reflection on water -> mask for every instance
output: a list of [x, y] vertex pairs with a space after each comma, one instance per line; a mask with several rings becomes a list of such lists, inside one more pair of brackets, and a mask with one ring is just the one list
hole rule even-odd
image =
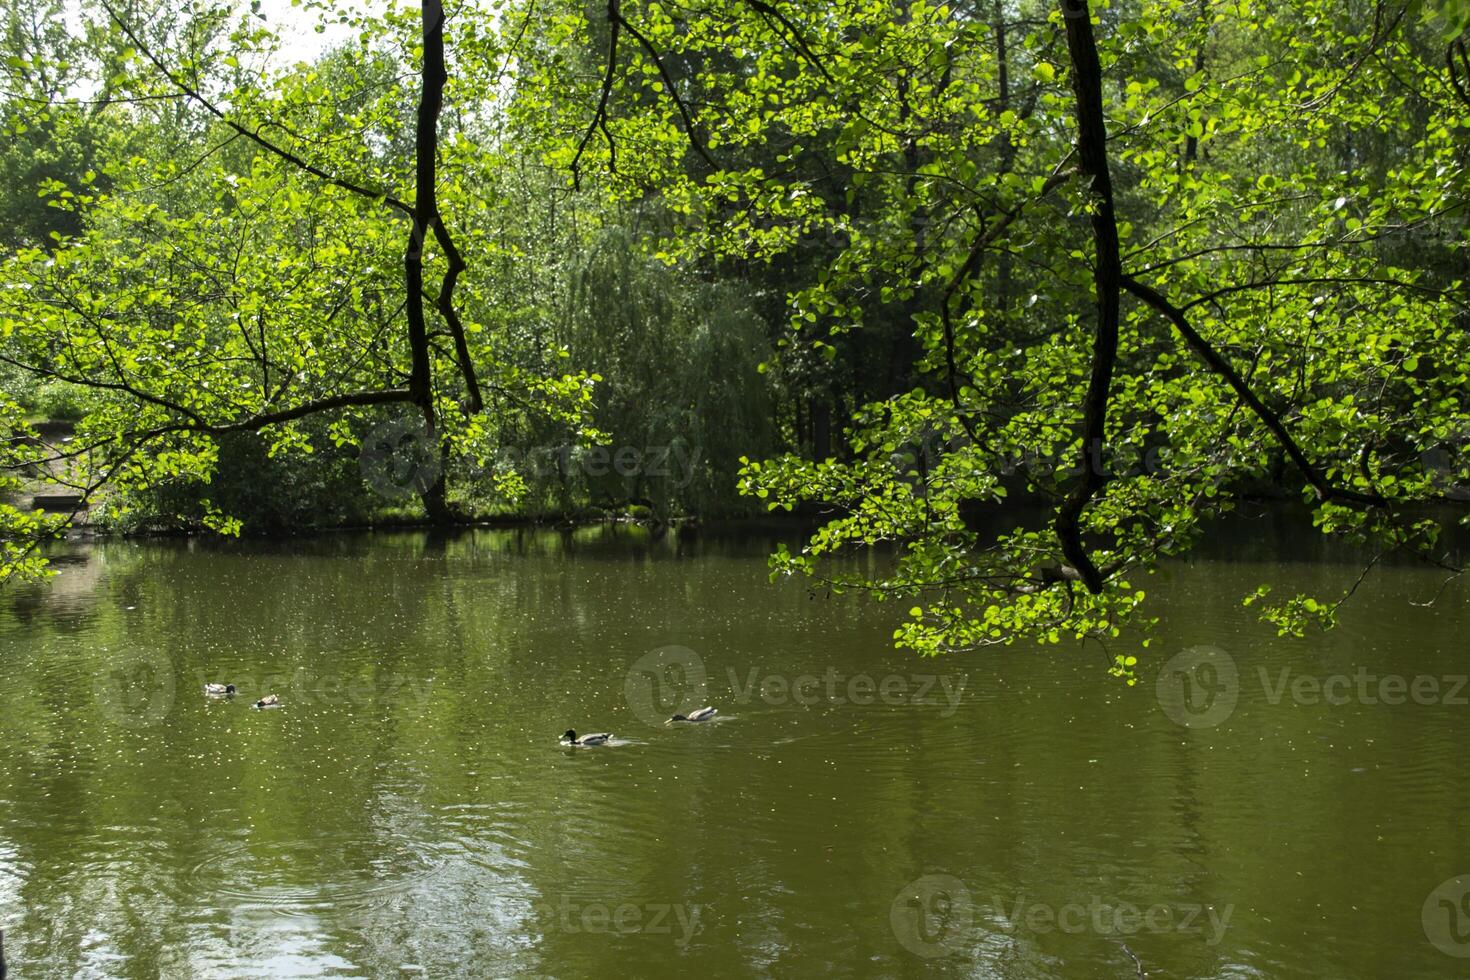
[[[1385, 567], [1368, 579], [1331, 635], [1284, 641], [1239, 603], [1264, 575], [1303, 591], [1340, 589], [1358, 569], [1292, 543], [1293, 563], [1274, 560], [1288, 534], [1259, 523], [1226, 538], [1228, 553], [1172, 567], [1151, 579], [1164, 620], [1133, 688], [1107, 678], [1099, 651], [1031, 647], [923, 662], [888, 646], [896, 609], [766, 584], [766, 536], [660, 536], [636, 529], [342, 535], [289, 543], [119, 543], [74, 550], [50, 585], [5, 595], [0, 610], [0, 925], [17, 977], [288, 976], [1136, 976], [1135, 955], [1152, 977], [1462, 976], [1470, 928], [1452, 879], [1470, 872], [1470, 839], [1463, 831], [1470, 690], [1450, 690], [1464, 673], [1464, 586], [1451, 586], [1430, 611], [1412, 608], [1440, 587], [1434, 572]], [[556, 744], [564, 729], [617, 732], [627, 745], [573, 751]], [[721, 709], [716, 723], [663, 726], [669, 712], [709, 703]], [[236, 699], [203, 698], [204, 681], [236, 683]], [[1163, 663], [1198, 646], [1221, 654], [1178, 661], [1158, 680]], [[279, 711], [249, 710], [267, 692], [282, 696]]]

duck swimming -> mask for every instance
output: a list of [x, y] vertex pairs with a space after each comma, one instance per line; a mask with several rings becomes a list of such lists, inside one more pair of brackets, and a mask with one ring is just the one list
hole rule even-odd
[[717, 709], [713, 707], [707, 706], [693, 711], [687, 716], [680, 714], [676, 714], [667, 721], [666, 724], [671, 724], [677, 722], [702, 722], [711, 720], [717, 713]]
[[236, 694], [236, 687], [231, 683], [212, 683], [206, 682], [203, 686], [203, 691], [206, 696], [226, 696]]
[[568, 729], [561, 737], [561, 741], [565, 744], [582, 747], [595, 746], [605, 744], [613, 737], [613, 733], [593, 733], [578, 737], [575, 730]]
[[278, 695], [274, 694], [269, 694], [254, 703], [254, 707], [262, 709], [269, 707], [275, 707], [280, 705], [280, 699]]

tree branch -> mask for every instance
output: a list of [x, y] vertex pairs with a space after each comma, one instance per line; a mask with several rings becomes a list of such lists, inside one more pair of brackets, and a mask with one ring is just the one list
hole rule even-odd
[[313, 165], [290, 151], [231, 119], [197, 89], [167, 67], [114, 8], [108, 0], [100, 0], [102, 6], [131, 42], [164, 77], [184, 94], [237, 133], [307, 173], [325, 182], [358, 195], [381, 202], [407, 215], [413, 215], [412, 207], [387, 192], [370, 188], [333, 175]]
[[483, 398], [471, 357], [463, 324], [453, 301], [454, 292], [460, 275], [467, 267], [442, 218], [436, 214], [436, 219], [433, 225], [436, 239], [445, 253], [449, 266], [442, 279], [436, 306], [447, 325], [454, 341], [457, 361], [468, 392], [468, 410], [475, 414], [483, 409]]
[[1122, 279], [1123, 287], [1161, 314], [1174, 325], [1186, 342], [1209, 367], [1222, 377], [1269, 430], [1322, 500], [1341, 499], [1378, 507], [1386, 506], [1387, 501], [1376, 492], [1366, 494], [1332, 485], [1310, 460], [1286, 428], [1279, 415], [1266, 406], [1229, 362], [1192, 327], [1183, 309], [1175, 306], [1156, 290], [1125, 275]]
[[695, 151], [712, 170], [720, 169], [697, 136], [692, 116], [686, 103], [678, 91], [675, 83], [658, 52], [646, 38], [623, 17], [620, 7], [615, 0], [610, 0], [608, 7], [609, 17], [622, 26], [639, 44], [652, 60], [658, 71], [669, 96], [674, 103], [682, 119], [687, 139]]
[[594, 133], [600, 128], [608, 143], [610, 158], [610, 169], [616, 170], [616, 147], [612, 136], [606, 125], [608, 105], [613, 85], [617, 63], [617, 50], [622, 20], [617, 11], [618, 0], [608, 0], [607, 9], [610, 26], [610, 38], [606, 68], [602, 84], [600, 97], [594, 115], [580, 141], [570, 167], [573, 177], [573, 187], [580, 191], [580, 161]]
[[800, 31], [774, 6], [761, 0], [743, 0], [744, 4], [767, 18], [775, 19], [786, 32], [790, 46], [830, 84], [835, 84], [835, 80], [826, 68], [810, 49]]

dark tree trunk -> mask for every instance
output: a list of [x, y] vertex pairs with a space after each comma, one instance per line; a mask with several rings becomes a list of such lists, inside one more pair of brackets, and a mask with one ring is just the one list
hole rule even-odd
[[[1184, 160], [1186, 167], [1193, 165], [1196, 161], [1198, 156], [1198, 138], [1189, 133], [1186, 137], [1184, 152]], [[1194, 69], [1197, 74], [1204, 70], [1205, 64], [1204, 38], [1202, 37], [1197, 48], [1194, 61]], [[1202, 29], [1207, 30], [1210, 15], [1206, 0], [1199, 0], [1197, 15]]]
[[420, 500], [431, 523], [438, 525], [447, 525], [459, 522], [459, 516], [448, 503], [447, 488], [447, 475], [449, 460], [448, 444], [440, 439], [439, 446], [439, 464], [435, 473], [435, 481], [420, 494]]
[[1111, 378], [1117, 355], [1122, 269], [1107, 151], [1107, 136], [1102, 97], [1102, 70], [1086, 0], [1061, 0], [1071, 65], [1071, 82], [1076, 97], [1077, 149], [1081, 176], [1090, 183], [1095, 260], [1094, 275], [1097, 309], [1090, 378], [1084, 401], [1080, 478], [1059, 509], [1054, 523], [1063, 554], [1090, 592], [1102, 592], [1103, 578], [1082, 542], [1080, 515], [1105, 482], [1102, 461]]
[[437, 427], [425, 306], [423, 254], [427, 240], [434, 235], [449, 266], [440, 284], [437, 307], [453, 339], [460, 370], [467, 387], [466, 409], [477, 412], [481, 406], [481, 395], [460, 321], [453, 304], [453, 293], [464, 262], [440, 216], [437, 200], [437, 170], [438, 128], [447, 76], [444, 37], [444, 13], [442, 0], [425, 0], [421, 9], [423, 53], [421, 95], [416, 116], [415, 145], [415, 190], [410, 237], [404, 256], [406, 303], [411, 364], [409, 392], [422, 413], [429, 437], [439, 441], [440, 465], [434, 483], [420, 496], [430, 520], [436, 524], [453, 523], [457, 518], [447, 503], [447, 475], [448, 447]]
[[[1011, 108], [1011, 97], [1009, 76], [1007, 26], [1005, 18], [1004, 0], [994, 0], [993, 11], [998, 81], [998, 108], [1003, 112]], [[1004, 323], [1009, 310], [1012, 291], [1012, 257], [1009, 250], [1002, 248], [997, 257], [997, 275], [996, 306]], [[1013, 169], [1016, 148], [1008, 132], [1002, 136], [1001, 153], [1001, 173], [1008, 173]]]

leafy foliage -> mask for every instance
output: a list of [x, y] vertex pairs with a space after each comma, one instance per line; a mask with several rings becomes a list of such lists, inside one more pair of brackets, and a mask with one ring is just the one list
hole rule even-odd
[[[1415, 516], [1421, 504], [1459, 504], [1444, 488], [1464, 483], [1466, 353], [1456, 338], [1463, 329], [1463, 111], [1443, 75], [1443, 39], [1391, 4], [1210, 7], [1134, 1], [1109, 7], [843, 3], [817, 9], [637, 2], [615, 8], [626, 40], [592, 122], [552, 155], [635, 196], [652, 186], [685, 222], [663, 252], [672, 261], [784, 262], [819, 236], [837, 244], [830, 266], [791, 286], [786, 360], [841, 360], [863, 333], [908, 320], [918, 346], [910, 385], [856, 407], [840, 449], [744, 461], [741, 489], [775, 509], [814, 508], [834, 515], [799, 553], [778, 552], [772, 569], [914, 605], [897, 641], [924, 653], [1062, 637], [1109, 639], [1146, 620], [1133, 578], [1192, 545], [1244, 489], [1284, 488], [1309, 502], [1324, 533], [1446, 564], [1436, 523]], [[561, 131], [569, 113], [551, 94], [572, 91], [585, 112], [595, 93], [554, 57], [528, 73], [536, 107]], [[1328, 618], [1332, 603], [1299, 596], [1265, 610], [1286, 631]], [[980, 517], [1022, 497], [1055, 515], [996, 532]], [[881, 577], [831, 559], [884, 542], [897, 549], [892, 569]], [[1115, 354], [1097, 346], [1100, 299], [1126, 291]], [[1081, 98], [1090, 68], [1078, 54], [1100, 57], [1104, 120]], [[1119, 243], [1120, 269], [1109, 278], [1092, 238], [1099, 224]], [[1095, 123], [1109, 133], [1100, 168], [1076, 133]], [[557, 40], [591, 30], [569, 6], [547, 34]], [[1083, 420], [1106, 412], [1098, 440], [1083, 439]], [[1098, 189], [1110, 169], [1117, 192]]]
[[[508, 3], [366, 15], [320, 6], [353, 39], [307, 66], [271, 68], [280, 41], [260, 17], [208, 6], [149, 19], [90, 7], [82, 46], [49, 32], [11, 32], [12, 134], [31, 104], [45, 143], [13, 145], [17, 183], [40, 184], [52, 221], [20, 236], [0, 275], [0, 356], [8, 392], [38, 408], [75, 389], [84, 491], [110, 487], [115, 508], [215, 527], [300, 520], [303, 500], [330, 497], [343, 517], [361, 510], [348, 485], [353, 448], [396, 407], [423, 417], [460, 506], [650, 505], [659, 513], [720, 510], [735, 486], [751, 505], [822, 517], [806, 546], [774, 555], [772, 573], [869, 593], [911, 610], [894, 638], [925, 655], [1036, 639], [1113, 641], [1150, 625], [1146, 577], [1160, 560], [1185, 554], [1246, 493], [1301, 499], [1321, 531], [1382, 556], [1401, 554], [1457, 572], [1429, 506], [1462, 515], [1470, 479], [1464, 267], [1470, 63], [1460, 4], [1083, 2], [686, 3]], [[684, 485], [570, 465], [611, 449], [680, 446], [699, 457]], [[1329, 624], [1356, 584], [1339, 596], [1244, 597], [1286, 633]], [[210, 481], [265, 473], [283, 497], [257, 510]], [[55, 77], [63, 62], [102, 97], [81, 101]], [[423, 500], [428, 514], [453, 517], [443, 480]], [[880, 544], [893, 553], [888, 567], [846, 561]], [[1125, 678], [1138, 662], [1131, 646], [1107, 660]], [[566, 448], [556, 468], [537, 468], [536, 452]]]

